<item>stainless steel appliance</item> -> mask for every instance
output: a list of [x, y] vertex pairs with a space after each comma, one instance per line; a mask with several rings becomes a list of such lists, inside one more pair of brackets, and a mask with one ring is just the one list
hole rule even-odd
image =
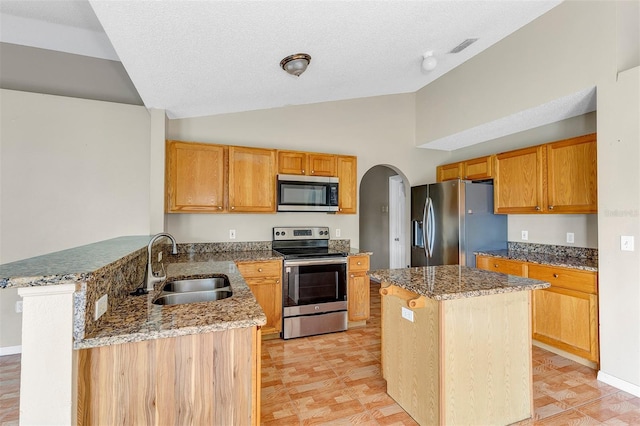
[[411, 266], [426, 266], [456, 264], [475, 267], [474, 251], [507, 249], [507, 215], [494, 215], [493, 210], [493, 183], [478, 183], [467, 181], [455, 180], [438, 183], [412, 187], [411, 201], [412, 229]]
[[338, 177], [330, 177], [291, 175], [280, 174], [278, 177], [277, 194], [278, 202], [278, 211], [323, 212], [338, 212]]
[[347, 330], [347, 253], [329, 249], [329, 227], [273, 227], [272, 249], [284, 257], [283, 280], [283, 328], [282, 337], [285, 339]]

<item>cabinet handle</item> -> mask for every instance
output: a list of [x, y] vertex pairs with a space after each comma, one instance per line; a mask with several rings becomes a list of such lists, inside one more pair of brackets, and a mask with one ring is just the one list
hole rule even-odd
[[258, 268], [258, 272], [262, 272], [264, 270], [262, 268]]
[[316, 172], [313, 170], [312, 169], [311, 174], [314, 174]]
[[497, 268], [498, 268], [498, 264], [494, 264], [494, 267]]
[[554, 208], [554, 206], [552, 205], [550, 205], [548, 206], [549, 210], [553, 210]]
[[218, 206], [218, 209], [221, 210], [222, 210], [222, 206]]
[[540, 206], [536, 206], [535, 209], [536, 211], [540, 211], [541, 210]]
[[280, 280], [278, 279], [276, 279], [276, 284], [279, 284], [280, 282]]
[[233, 206], [230, 208], [233, 210], [236, 208]]
[[357, 265], [361, 265], [362, 264], [359, 260], [357, 263]]
[[558, 278], [559, 275], [556, 273], [554, 273], [553, 276], [554, 278]]
[[355, 275], [354, 274], [350, 274], [350, 277], [353, 278], [354, 278]]

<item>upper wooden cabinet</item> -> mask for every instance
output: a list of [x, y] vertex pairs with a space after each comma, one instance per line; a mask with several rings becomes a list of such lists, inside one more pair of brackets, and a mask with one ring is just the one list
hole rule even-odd
[[556, 142], [547, 145], [547, 210], [558, 213], [597, 213], [597, 160], [596, 133], [580, 137]]
[[499, 213], [597, 213], [597, 162], [596, 133], [524, 149], [498, 154], [495, 163], [494, 196], [494, 212]]
[[330, 176], [332, 177], [337, 175], [336, 164], [336, 155], [329, 154], [313, 153], [298, 151], [278, 151], [278, 173], [283, 174], [322, 176]]
[[503, 153], [496, 155], [495, 164], [494, 193], [494, 213], [532, 213], [545, 211], [544, 174], [544, 165], [545, 151], [543, 146], [537, 146]]
[[225, 206], [226, 170], [226, 146], [200, 143], [191, 143], [176, 141], [168, 141], [166, 147], [166, 212], [212, 212], [223, 211]]
[[230, 146], [229, 151], [229, 212], [276, 212], [276, 150], [253, 148]]
[[437, 167], [437, 181], [439, 182], [456, 179], [479, 180], [491, 179], [493, 176], [493, 156], [486, 156], [460, 162], [443, 165]]
[[339, 208], [338, 213], [345, 214], [355, 214], [357, 211], [357, 157], [353, 156], [337, 156], [337, 173], [339, 181], [339, 186], [338, 190], [339, 196], [338, 200], [339, 204]]

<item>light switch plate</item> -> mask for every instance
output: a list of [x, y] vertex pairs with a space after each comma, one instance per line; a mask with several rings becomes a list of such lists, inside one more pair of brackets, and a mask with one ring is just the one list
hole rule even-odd
[[341, 229], [335, 229], [335, 236], [337, 237], [341, 237]]
[[624, 251], [634, 251], [634, 237], [632, 236], [621, 236], [621, 250]]
[[98, 320], [107, 310], [108, 306], [108, 296], [109, 295], [105, 294], [97, 300], [95, 304], [95, 313], [94, 320]]
[[400, 309], [402, 309], [401, 313], [402, 317], [403, 318], [411, 322], [414, 322], [413, 313], [413, 311], [407, 308], [403, 307]]
[[229, 232], [229, 239], [236, 239], [236, 230], [234, 229], [230, 229]]
[[574, 233], [568, 232], [566, 235], [566, 242], [569, 243], [574, 243]]

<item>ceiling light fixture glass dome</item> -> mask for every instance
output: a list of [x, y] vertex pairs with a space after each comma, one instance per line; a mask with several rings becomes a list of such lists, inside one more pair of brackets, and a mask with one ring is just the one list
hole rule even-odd
[[298, 53], [293, 55], [288, 56], [281, 60], [280, 65], [286, 72], [292, 75], [299, 76], [306, 70], [311, 60], [311, 56], [305, 53]]

